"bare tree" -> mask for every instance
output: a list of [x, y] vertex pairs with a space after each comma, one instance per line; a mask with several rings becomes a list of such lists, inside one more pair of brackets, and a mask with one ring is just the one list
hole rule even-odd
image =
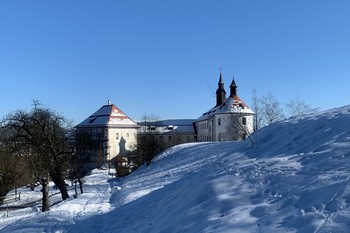
[[254, 127], [254, 131], [255, 131], [262, 127], [270, 124], [284, 119], [287, 117], [297, 117], [318, 111], [318, 108], [313, 108], [303, 100], [299, 98], [295, 98], [290, 100], [283, 109], [283, 105], [270, 93], [269, 93], [259, 98], [255, 89], [253, 89], [252, 104], [252, 109], [255, 113]]
[[85, 131], [73, 130], [71, 132], [71, 144], [74, 148], [74, 153], [70, 156], [69, 176], [70, 180], [75, 184], [75, 195], [77, 195], [77, 182], [79, 185], [80, 193], [83, 193], [83, 177], [92, 169], [88, 166], [90, 162], [90, 159], [85, 150], [90, 150], [94, 144], [91, 139], [91, 135]]
[[149, 116], [145, 115], [140, 123], [140, 127], [138, 135], [137, 153], [144, 163], [145, 161], [147, 165], [149, 165], [154, 157], [159, 153], [164, 150], [165, 146], [161, 139], [159, 137], [157, 130], [157, 122], [159, 118], [155, 116]]
[[229, 122], [226, 122], [227, 126], [228, 126], [224, 136], [224, 139], [230, 141], [235, 141], [244, 139], [247, 137], [249, 133], [248, 133], [246, 128], [242, 123], [242, 118], [241, 114], [237, 113], [232, 113], [234, 114], [230, 114], [230, 118], [227, 121]]
[[318, 110], [318, 108], [313, 108], [308, 104], [305, 103], [305, 101], [299, 98], [294, 98], [287, 103], [286, 106], [288, 117], [298, 117], [311, 113], [317, 112]]
[[263, 125], [268, 125], [284, 119], [284, 112], [283, 108], [278, 100], [270, 93], [268, 93], [268, 94], [262, 97], [262, 102], [261, 100], [262, 105], [262, 109], [261, 114], [262, 112]]
[[[18, 110], [14, 113], [7, 116], [5, 122], [7, 128], [13, 132], [12, 139], [17, 152], [21, 156], [26, 158], [36, 178], [43, 185], [44, 191], [47, 191], [45, 184], [46, 185], [50, 177], [60, 191], [63, 201], [69, 197], [64, 179], [67, 168], [68, 159], [72, 152], [72, 151], [69, 145], [68, 134], [69, 125], [63, 117], [44, 107], [35, 100], [32, 110], [29, 112]], [[49, 206], [43, 206], [43, 211], [49, 210]], [[48, 198], [47, 193], [43, 192], [43, 198]], [[43, 200], [43, 204], [48, 203], [48, 200]]]
[[6, 196], [8, 192], [15, 188], [22, 177], [25, 173], [24, 164], [22, 163], [22, 159], [16, 156], [8, 150], [4, 144], [3, 143], [0, 147], [0, 204], [3, 204], [5, 196]]
[[256, 89], [253, 89], [252, 102], [252, 103], [251, 107], [255, 114], [254, 119], [254, 131], [258, 130], [259, 129], [263, 126], [262, 111], [262, 105], [261, 101], [258, 96], [257, 93]]

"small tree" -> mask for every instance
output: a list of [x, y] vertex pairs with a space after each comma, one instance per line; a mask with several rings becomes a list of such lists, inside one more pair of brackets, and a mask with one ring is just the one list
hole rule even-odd
[[318, 108], [313, 108], [309, 105], [304, 102], [306, 101], [299, 99], [301, 98], [297, 98], [290, 100], [286, 105], [286, 106], [288, 117], [299, 117], [308, 114], [313, 113], [318, 111]]
[[102, 132], [97, 136], [92, 133], [93, 129], [91, 128], [77, 128], [74, 132], [74, 159], [83, 165], [83, 175], [87, 174], [90, 171], [95, 168], [100, 168], [104, 165], [106, 161], [103, 153], [103, 149], [102, 145], [107, 142], [106, 139], [107, 137], [106, 132]]
[[268, 125], [274, 123], [283, 119], [284, 117], [284, 112], [283, 108], [278, 100], [270, 93], [268, 93], [268, 94], [262, 97], [262, 102], [261, 100], [262, 106], [262, 113], [263, 123], [264, 125]]
[[263, 126], [262, 111], [261, 112], [262, 105], [261, 101], [258, 96], [257, 93], [256, 89], [253, 89], [252, 102], [252, 103], [251, 107], [255, 114], [254, 119], [254, 131], [256, 131], [262, 127]]
[[154, 157], [159, 153], [164, 150], [165, 146], [162, 140], [159, 138], [157, 130], [157, 125], [158, 117], [152, 116], [144, 116], [140, 124], [141, 126], [138, 135], [137, 152], [143, 162], [146, 162], [147, 165], [149, 165]]
[[225, 133], [225, 139], [227, 140], [234, 141], [249, 138], [249, 139], [254, 147], [254, 143], [251, 138], [250, 135], [252, 133], [247, 126], [247, 117], [251, 117], [240, 112], [242, 111], [242, 108], [237, 102], [231, 110], [231, 114], [230, 114], [228, 119], [224, 118], [226, 122], [224, 123], [227, 124], [227, 129]]

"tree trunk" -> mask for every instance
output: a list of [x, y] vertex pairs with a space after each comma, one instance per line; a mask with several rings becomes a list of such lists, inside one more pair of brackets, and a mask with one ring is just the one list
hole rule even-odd
[[50, 175], [57, 188], [59, 189], [61, 194], [62, 200], [65, 200], [69, 198], [69, 194], [68, 193], [66, 184], [63, 178], [62, 172], [58, 171], [53, 171], [49, 173], [51, 174]]
[[75, 193], [76, 198], [78, 196], [77, 189], [77, 181], [75, 179], [74, 183]]
[[83, 192], [83, 182], [81, 178], [78, 179], [81, 195]]
[[42, 202], [42, 212], [48, 211], [50, 210], [49, 201], [49, 191], [48, 180], [47, 178], [43, 178], [42, 177], [41, 182], [43, 188], [42, 193], [43, 193]]

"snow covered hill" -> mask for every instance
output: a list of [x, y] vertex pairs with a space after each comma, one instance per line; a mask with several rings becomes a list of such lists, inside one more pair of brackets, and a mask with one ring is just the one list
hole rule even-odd
[[122, 233], [137, 232], [143, 233], [194, 232], [349, 232], [350, 226], [350, 106], [345, 107], [295, 119], [291, 119], [271, 125], [261, 130], [252, 138], [258, 141], [253, 148], [249, 141], [235, 142], [199, 143], [186, 144], [174, 147], [162, 154], [148, 167], [144, 166], [129, 176], [120, 180], [108, 176], [107, 171], [95, 170], [86, 180], [86, 192], [75, 199], [68, 200], [53, 207], [50, 212], [26, 214], [19, 220], [4, 224], [0, 218], [1, 232], [118, 232]]

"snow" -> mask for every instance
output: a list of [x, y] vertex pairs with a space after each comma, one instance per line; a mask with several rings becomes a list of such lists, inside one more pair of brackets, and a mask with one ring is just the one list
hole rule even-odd
[[202, 121], [210, 118], [217, 114], [234, 113], [241, 114], [254, 115], [255, 113], [237, 96], [233, 96], [235, 97], [228, 97], [222, 105], [213, 107], [209, 111], [205, 112], [202, 116], [197, 119], [196, 121]]
[[86, 178], [84, 194], [79, 194], [78, 198], [67, 200], [53, 206], [49, 212], [43, 213], [30, 209], [10, 211], [9, 217], [0, 218], [0, 232], [141, 232], [209, 232], [343, 232], [347, 232], [350, 227], [350, 126], [350, 105], [341, 108], [279, 122], [262, 129], [251, 137], [255, 143], [254, 148], [249, 140], [236, 142], [192, 143], [173, 147], [158, 156], [150, 166], [143, 166], [127, 177], [118, 179], [108, 175], [108, 170], [95, 170]]
[[137, 123], [142, 126], [151, 126], [155, 127], [155, 131], [158, 132], [166, 133], [171, 132], [186, 133], [191, 134], [195, 134], [195, 130], [193, 126], [193, 123], [197, 120], [195, 119], [169, 119], [165, 120], [154, 121], [150, 122], [140, 121]]
[[107, 126], [116, 126], [133, 127], [133, 128], [137, 127], [137, 124], [133, 121], [125, 114], [118, 108], [114, 105], [104, 105], [97, 111], [82, 122], [75, 127], [82, 128], [80, 127]]

